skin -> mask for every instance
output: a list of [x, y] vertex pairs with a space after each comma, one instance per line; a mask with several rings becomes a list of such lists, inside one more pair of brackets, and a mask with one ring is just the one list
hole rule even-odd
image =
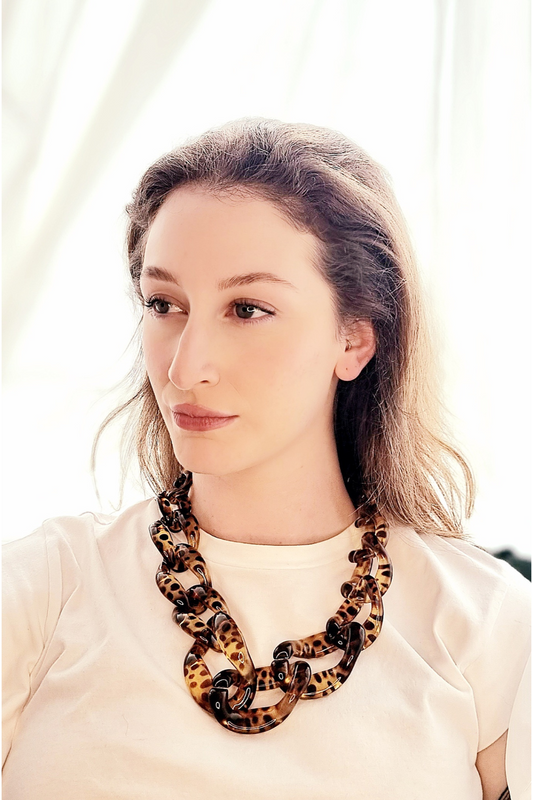
[[[338, 379], [353, 380], [374, 354], [375, 344], [371, 322], [360, 319], [340, 338], [336, 329], [332, 297], [327, 284], [312, 265], [317, 252], [315, 236], [296, 230], [270, 202], [261, 199], [217, 197], [197, 189], [185, 187], [176, 190], [160, 208], [148, 234], [140, 286], [145, 301], [155, 294], [167, 303], [156, 307], [166, 313], [156, 318], [146, 309], [143, 322], [143, 344], [148, 374], [180, 464], [194, 473], [191, 503], [201, 527], [219, 538], [262, 544], [305, 544], [327, 539], [345, 529], [354, 520], [355, 510], [342, 480], [333, 431], [333, 401]], [[186, 431], [175, 425], [170, 406], [187, 401], [239, 417], [224, 428], [199, 432]], [[261, 282], [218, 291], [217, 282], [233, 276], [258, 271], [271, 272], [295, 286]], [[235, 301], [255, 303], [275, 313], [253, 311], [254, 322], [247, 321]], [[153, 271], [166, 269], [167, 277]], [[348, 335], [353, 347], [346, 351]]]
[[488, 747], [478, 753], [476, 764], [481, 780], [483, 791], [483, 800], [498, 800], [507, 785], [507, 780], [505, 770], [505, 761], [506, 747], [508, 730], [502, 736]]
[[[375, 353], [375, 338], [371, 323], [365, 319], [354, 321], [349, 328], [337, 330], [330, 287], [316, 271], [317, 243], [314, 235], [297, 230], [272, 203], [260, 198], [215, 196], [195, 187], [182, 187], [170, 194], [155, 217], [147, 238], [140, 288], [145, 302], [156, 296], [161, 300], [152, 310], [144, 309], [143, 344], [148, 375], [179, 462], [194, 474], [190, 501], [201, 528], [220, 538], [249, 543], [278, 545], [315, 543], [336, 535], [352, 522], [357, 513], [347, 493], [339, 466], [333, 429], [333, 401], [338, 380], [354, 380]], [[191, 432], [178, 427], [169, 408], [179, 403], [199, 404], [238, 417], [229, 426], [209, 431]], [[505, 787], [505, 735], [479, 754], [476, 764], [481, 777], [484, 800], [496, 800]], [[251, 272], [270, 272], [294, 286], [260, 281], [220, 290], [217, 282]], [[249, 323], [243, 306], [258, 305]]]

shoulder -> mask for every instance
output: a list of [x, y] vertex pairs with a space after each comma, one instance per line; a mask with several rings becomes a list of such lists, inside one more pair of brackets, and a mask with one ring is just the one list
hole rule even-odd
[[43, 524], [48, 537], [62, 537], [74, 542], [78, 539], [85, 537], [93, 538], [97, 541], [110, 535], [119, 535], [120, 531], [136, 530], [154, 519], [154, 515], [158, 515], [158, 507], [155, 497], [136, 503], [121, 511], [114, 514], [108, 514], [100, 512], [86, 512], [78, 516], [69, 516], [57, 517], [46, 520]]
[[4, 581], [9, 585], [14, 582], [31, 581], [36, 588], [39, 584], [39, 576], [44, 587], [44, 578], [47, 574], [50, 581], [57, 585], [60, 575], [64, 581], [66, 575], [73, 575], [89, 568], [92, 561], [100, 560], [103, 552], [120, 549], [122, 541], [127, 539], [131, 545], [137, 540], [142, 543], [147, 537], [148, 526], [159, 516], [155, 498], [137, 503], [114, 515], [97, 512], [86, 512], [76, 516], [60, 516], [45, 520], [40, 527], [28, 535], [3, 545], [2, 569]]
[[82, 587], [91, 590], [101, 585], [107, 575], [142, 558], [157, 559], [157, 554], [148, 534], [149, 525], [159, 517], [156, 499], [140, 502], [115, 515], [87, 512], [77, 516], [64, 516], [47, 519], [33, 533], [2, 546], [2, 596], [4, 625], [12, 619], [14, 631], [19, 627], [22, 617], [35, 621], [44, 640], [50, 636], [58, 618], [69, 599]]
[[417, 534], [410, 528], [392, 527], [388, 547], [395, 575], [385, 601], [390, 597], [387, 618], [422, 657], [447, 682], [469, 692], [476, 707], [479, 738], [477, 750], [482, 750], [494, 742], [509, 728], [512, 713], [518, 715], [517, 706], [530, 652], [531, 583], [506, 562], [496, 558], [470, 541], [427, 534]]
[[526, 650], [529, 644], [531, 605], [531, 584], [515, 568], [467, 540], [442, 537], [432, 534], [418, 534], [408, 527], [394, 526], [391, 530], [388, 549], [393, 564], [394, 576], [392, 591], [395, 586], [403, 613], [414, 609], [444, 641], [462, 672], [478, 658], [488, 639], [497, 634], [507, 640], [511, 635], [519, 638], [512, 645]]
[[447, 592], [449, 599], [460, 597], [464, 601], [470, 599], [477, 605], [484, 601], [502, 599], [509, 590], [528, 603], [531, 595], [531, 583], [507, 562], [494, 556], [470, 540], [439, 536], [434, 534], [419, 534], [410, 528], [402, 526], [392, 526], [388, 547], [399, 569], [410, 577], [414, 577], [427, 587], [434, 586], [434, 593]]

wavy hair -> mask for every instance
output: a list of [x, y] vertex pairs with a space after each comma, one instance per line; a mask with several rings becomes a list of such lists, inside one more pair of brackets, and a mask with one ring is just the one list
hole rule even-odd
[[[272, 201], [297, 229], [313, 233], [319, 242], [319, 272], [332, 289], [338, 330], [357, 318], [371, 319], [376, 334], [376, 354], [354, 381], [338, 381], [334, 405], [334, 431], [339, 461], [345, 485], [356, 508], [365, 497], [392, 521], [412, 526], [416, 531], [463, 537], [462, 521], [472, 513], [475, 482], [467, 462], [445, 432], [444, 413], [436, 390], [437, 382], [418, 274], [406, 226], [385, 171], [360, 148], [340, 133], [322, 127], [258, 118], [247, 118], [218, 127], [192, 139], [160, 158], [145, 172], [128, 206], [127, 250], [132, 284], [138, 294], [146, 238], [158, 209], [174, 189], [192, 183], [210, 192], [251, 195]], [[134, 396], [109, 415], [101, 427], [97, 439], [108, 422], [124, 412], [131, 413], [141, 473], [156, 493], [170, 487], [181, 471], [140, 355], [136, 368]]]

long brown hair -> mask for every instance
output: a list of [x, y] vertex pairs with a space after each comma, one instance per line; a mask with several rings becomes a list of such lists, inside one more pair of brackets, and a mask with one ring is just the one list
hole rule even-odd
[[[436, 377], [415, 261], [405, 224], [385, 171], [346, 136], [322, 127], [251, 118], [225, 124], [185, 143], [159, 159], [145, 172], [128, 207], [127, 247], [131, 277], [137, 293], [147, 233], [159, 208], [174, 188], [195, 183], [214, 193], [237, 192], [259, 196], [277, 205], [296, 228], [313, 233], [319, 241], [320, 262], [315, 266], [333, 291], [338, 330], [358, 317], [372, 320], [377, 340], [377, 352], [356, 380], [338, 382], [334, 406], [334, 429], [339, 461], [346, 487], [356, 508], [366, 496], [390, 519], [413, 526], [420, 533], [429, 532], [462, 537], [462, 519], [472, 511], [474, 490], [472, 473], [464, 458], [444, 433], [443, 410], [436, 395]], [[181, 470], [141, 359], [136, 368], [136, 390], [131, 398], [106, 418], [100, 433], [108, 422], [126, 410], [133, 414], [137, 453], [143, 476], [157, 493], [171, 486]]]

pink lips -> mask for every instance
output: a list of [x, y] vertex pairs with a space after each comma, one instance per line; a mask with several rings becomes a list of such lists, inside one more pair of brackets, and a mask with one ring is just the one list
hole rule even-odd
[[180, 404], [172, 407], [171, 409], [172, 413], [185, 414], [194, 417], [219, 417], [228, 418], [232, 416], [227, 414], [210, 409], [200, 405], [184, 404]]
[[199, 405], [183, 404], [170, 407], [174, 420], [179, 427], [186, 430], [195, 430], [197, 431], [208, 430], [225, 426], [234, 420], [237, 416], [233, 415], [229, 416], [217, 411]]

